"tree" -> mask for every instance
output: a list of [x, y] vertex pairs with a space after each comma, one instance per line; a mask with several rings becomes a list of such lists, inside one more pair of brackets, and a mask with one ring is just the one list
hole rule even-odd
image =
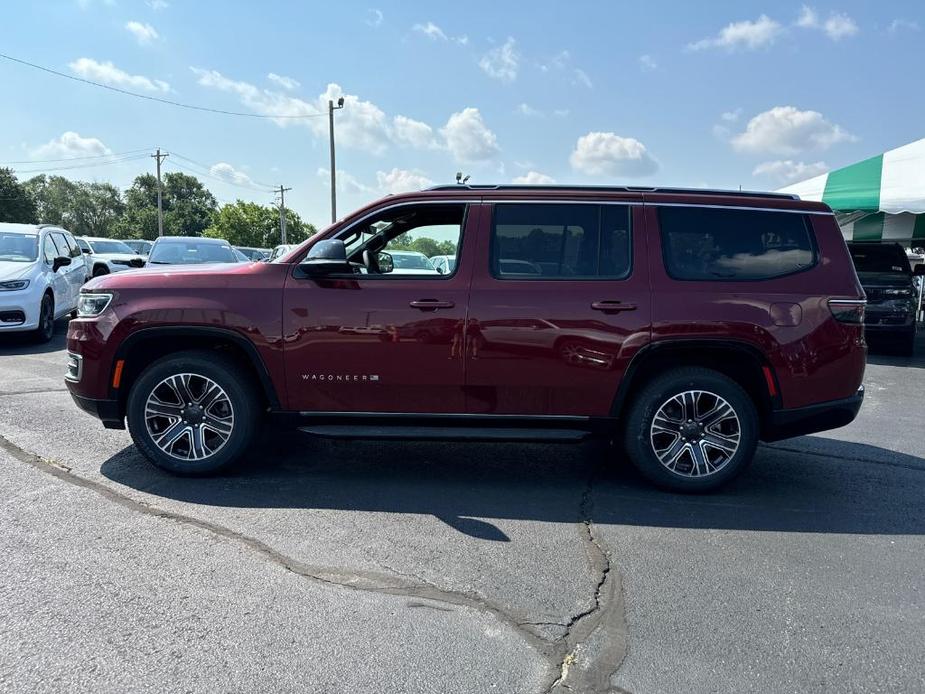
[[[238, 200], [233, 204], [224, 205], [215, 215], [212, 224], [205, 232], [205, 236], [224, 239], [233, 245], [249, 247], [272, 248], [280, 243], [279, 208]], [[313, 225], [303, 222], [297, 213], [287, 207], [286, 211], [287, 229], [287, 243], [299, 243], [317, 232]]]
[[[200, 236], [210, 224], [218, 206], [214, 197], [197, 178], [178, 172], [164, 175], [163, 189], [164, 235]], [[127, 238], [142, 238], [152, 240], [158, 237], [157, 212], [157, 178], [150, 174], [137, 176], [125, 195], [125, 212], [118, 226], [120, 235]]]
[[456, 255], [456, 244], [450, 240], [442, 241], [436, 241], [435, 239], [425, 236], [414, 237], [409, 233], [404, 233], [393, 239], [389, 244], [389, 248], [395, 250], [405, 250], [416, 251], [421, 253], [428, 257], [432, 257], [438, 255]]
[[120, 190], [110, 183], [72, 181], [60, 176], [50, 176], [41, 175], [28, 180], [24, 184], [36, 201], [39, 221], [63, 226], [76, 235], [111, 237], [115, 235], [118, 223], [124, 213], [125, 207]]
[[8, 168], [0, 168], [0, 221], [18, 223], [34, 223], [38, 221], [35, 201], [30, 193], [23, 184], [19, 182], [12, 170]]

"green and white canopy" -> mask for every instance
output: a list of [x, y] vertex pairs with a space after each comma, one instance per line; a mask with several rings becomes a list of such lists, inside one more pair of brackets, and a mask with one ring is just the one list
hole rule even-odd
[[925, 241], [925, 138], [874, 157], [787, 187], [778, 191], [799, 195], [802, 199], [826, 202], [837, 213], [845, 238], [856, 240], [892, 240], [910, 242]]

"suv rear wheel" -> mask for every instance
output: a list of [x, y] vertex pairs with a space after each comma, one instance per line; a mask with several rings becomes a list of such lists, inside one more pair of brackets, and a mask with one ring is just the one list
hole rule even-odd
[[155, 465], [174, 474], [197, 475], [213, 473], [229, 466], [241, 457], [251, 444], [257, 428], [258, 404], [253, 386], [247, 378], [242, 378], [240, 366], [224, 355], [205, 352], [190, 351], [168, 356], [154, 363], [141, 374], [132, 386], [127, 403], [128, 428], [138, 449]]
[[631, 407], [625, 430], [625, 448], [632, 462], [647, 479], [665, 489], [682, 492], [701, 492], [713, 490], [739, 474], [753, 458], [757, 444], [759, 425], [755, 406], [743, 389], [725, 375], [708, 369], [691, 367], [672, 370], [656, 378], [639, 393]]

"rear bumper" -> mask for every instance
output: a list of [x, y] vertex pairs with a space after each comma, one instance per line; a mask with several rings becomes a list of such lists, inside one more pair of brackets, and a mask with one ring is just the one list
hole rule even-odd
[[101, 420], [105, 428], [110, 429], [125, 429], [124, 417], [121, 411], [119, 400], [103, 400], [88, 398], [77, 394], [72, 391], [71, 396], [77, 406], [82, 410]]
[[762, 437], [766, 441], [775, 441], [837, 428], [847, 425], [856, 418], [864, 399], [864, 389], [862, 385], [855, 395], [845, 399], [830, 401], [799, 408], [785, 409], [772, 412]]

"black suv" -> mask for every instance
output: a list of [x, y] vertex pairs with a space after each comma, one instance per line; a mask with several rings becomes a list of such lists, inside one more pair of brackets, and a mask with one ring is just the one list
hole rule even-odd
[[916, 328], [916, 307], [918, 295], [913, 276], [924, 274], [925, 267], [918, 265], [914, 274], [904, 250], [899, 244], [861, 243], [848, 243], [849, 249], [859, 278], [867, 296], [867, 305], [865, 321], [865, 332], [869, 335], [887, 336], [895, 341], [902, 353], [911, 356], [914, 351]]

